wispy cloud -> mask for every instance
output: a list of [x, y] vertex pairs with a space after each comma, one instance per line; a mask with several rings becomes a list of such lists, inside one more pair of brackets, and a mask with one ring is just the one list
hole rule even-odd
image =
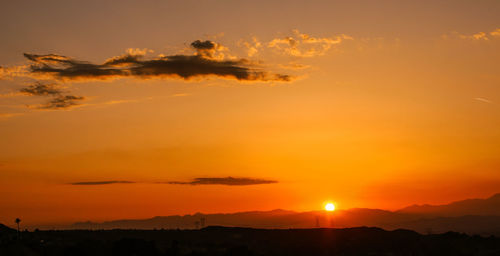
[[493, 103], [492, 101], [484, 98], [478, 97], [474, 98], [474, 100], [480, 101], [485, 103], [489, 103], [489, 104]]
[[58, 85], [54, 84], [45, 84], [38, 82], [35, 83], [19, 90], [20, 93], [31, 96], [48, 96], [52, 98], [45, 103], [35, 106], [33, 108], [49, 110], [67, 109], [75, 106], [80, 105], [80, 101], [84, 100], [85, 98], [81, 96], [69, 95], [63, 95], [63, 91]]
[[278, 38], [274, 39], [267, 44], [267, 47], [274, 49], [282, 54], [287, 55], [298, 57], [312, 57], [324, 55], [332, 46], [337, 45], [341, 43], [345, 40], [353, 40], [353, 38], [349, 36], [343, 34], [333, 37], [314, 37], [304, 33], [301, 33], [297, 30], [293, 30], [293, 35], [282, 38]]
[[26, 94], [19, 92], [8, 92], [10, 93], [0, 94], [0, 98], [9, 98], [21, 96]]
[[59, 95], [63, 92], [62, 91], [56, 84], [43, 84], [39, 82], [35, 82], [37, 83], [30, 85], [27, 87], [20, 89], [20, 92], [27, 95], [34, 96], [48, 96]]
[[108, 181], [90, 181], [78, 182], [68, 183], [71, 185], [80, 185], [84, 186], [101, 185], [120, 184], [132, 184], [137, 182], [130, 181], [112, 180]]
[[301, 70], [311, 68], [311, 66], [310, 65], [306, 65], [292, 62], [291, 63], [285, 64], [280, 64], [279, 66], [284, 69], [297, 70]]
[[18, 65], [20, 66], [5, 67], [1, 67], [0, 65], [0, 80], [5, 79], [11, 79], [15, 77], [19, 77], [28, 76], [29, 74], [29, 66], [27, 65]]
[[494, 37], [500, 37], [500, 28], [498, 28], [495, 30], [490, 32], [489, 34]]
[[132, 100], [113, 100], [107, 101], [101, 104], [104, 105], [112, 105], [128, 103], [132, 103], [139, 102], [139, 100], [136, 99]]
[[8, 119], [12, 117], [24, 115], [24, 113], [0, 113], [0, 120], [4, 120]]
[[444, 39], [451, 39], [455, 38], [467, 40], [482, 41], [488, 41], [496, 38], [500, 38], [500, 28], [498, 28], [490, 32], [484, 32], [480, 31], [473, 34], [463, 34], [455, 31], [453, 32], [442, 35], [443, 40]]
[[175, 181], [165, 182], [168, 184], [191, 185], [219, 185], [238, 186], [255, 185], [264, 184], [268, 184], [277, 183], [277, 181], [273, 180], [260, 179], [254, 178], [246, 178], [224, 177], [204, 177], [202, 178], [195, 178], [190, 181]]
[[80, 105], [80, 101], [82, 101], [86, 98], [81, 96], [67, 95], [61, 95], [54, 98], [53, 98], [47, 102], [38, 106], [37, 107], [37, 108], [42, 109], [49, 109], [53, 110], [64, 109], [68, 109], [68, 108]]
[[250, 41], [243, 40], [243, 39], [238, 42], [238, 46], [243, 47], [245, 48], [247, 53], [248, 57], [252, 57], [258, 53], [260, 48], [262, 47], [262, 43], [254, 36], [255, 37], [252, 37]]
[[191, 95], [190, 93], [176, 93], [171, 95], [173, 97], [185, 97]]

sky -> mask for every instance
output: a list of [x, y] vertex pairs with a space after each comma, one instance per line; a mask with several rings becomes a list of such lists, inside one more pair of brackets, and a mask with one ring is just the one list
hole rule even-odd
[[180, 214], [230, 212], [281, 209], [300, 211], [320, 210], [325, 202], [334, 202], [338, 209], [361, 207], [393, 210], [417, 203], [440, 204], [467, 198], [487, 197], [500, 191], [500, 2], [495, 0], [349, 1], [330, 0], [290, 1], [179, 0], [115, 1], [20, 1], [3, 2], [0, 14], [0, 192], [0, 223], [10, 223], [18, 216], [28, 225], [56, 224], [87, 220], [98, 221]]

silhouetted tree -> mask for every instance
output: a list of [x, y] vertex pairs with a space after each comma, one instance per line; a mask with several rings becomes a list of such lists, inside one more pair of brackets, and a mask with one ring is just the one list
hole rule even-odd
[[20, 238], [20, 225], [21, 219], [17, 218], [16, 217], [15, 221], [17, 225], [17, 231], [18, 241]]

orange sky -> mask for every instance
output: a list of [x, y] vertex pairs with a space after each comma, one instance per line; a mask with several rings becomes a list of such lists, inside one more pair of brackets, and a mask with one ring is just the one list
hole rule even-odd
[[[338, 208], [362, 207], [395, 209], [416, 203], [442, 203], [472, 197], [485, 197], [500, 191], [500, 5], [497, 1], [326, 1], [242, 1], [186, 0], [182, 1], [123, 1], [118, 5], [111, 2], [27, 1], [5, 3], [0, 11], [1, 30], [0, 55], [0, 216], [0, 223], [9, 223], [18, 216], [29, 225], [90, 220], [98, 221], [122, 218], [145, 218], [159, 215], [267, 210], [278, 208], [302, 211], [321, 209], [327, 199], [336, 202]], [[199, 178], [228, 178], [248, 178], [252, 184], [230, 186], [222, 184], [172, 184], [168, 182], [188, 183]], [[183, 69], [164, 70], [152, 65], [158, 62], [177, 67], [177, 58], [189, 64]], [[23, 53], [54, 56], [77, 64], [25, 57]], [[71, 185], [75, 182], [125, 181], [130, 182], [94, 185]], [[88, 73], [89, 62], [95, 72], [86, 76], [69, 74], [67, 67]], [[133, 62], [110, 64], [112, 60], [125, 61], [124, 57], [134, 58]], [[46, 92], [34, 91], [35, 85], [45, 85]], [[197, 40], [211, 45], [190, 45]], [[113, 75], [96, 75], [113, 69]], [[194, 65], [206, 65], [202, 72]]]

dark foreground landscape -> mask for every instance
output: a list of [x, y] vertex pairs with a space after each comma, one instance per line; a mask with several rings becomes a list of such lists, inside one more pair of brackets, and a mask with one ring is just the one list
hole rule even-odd
[[217, 227], [209, 227], [199, 230], [112, 230], [90, 231], [78, 230], [21, 232], [21, 239], [17, 240], [17, 234], [14, 230], [4, 229], [0, 245], [0, 255], [69, 255], [73, 256], [84, 255], [267, 255], [500, 255], [500, 239], [493, 236], [488, 237], [474, 236], [452, 232], [440, 234], [423, 235], [409, 230], [386, 231], [382, 229], [365, 227], [341, 229], [283, 229], [279, 230]]

